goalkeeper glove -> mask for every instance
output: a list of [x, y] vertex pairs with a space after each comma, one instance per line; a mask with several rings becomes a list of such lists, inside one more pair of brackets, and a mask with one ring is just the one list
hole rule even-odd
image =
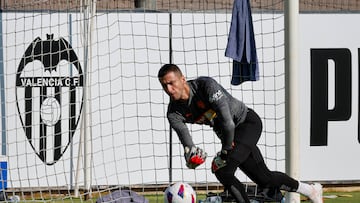
[[186, 162], [186, 166], [191, 169], [194, 169], [203, 163], [204, 163], [207, 157], [207, 153], [203, 151], [203, 150], [198, 147], [192, 146], [194, 147], [188, 148], [190, 147], [185, 147], [185, 152], [184, 154]]
[[212, 173], [214, 173], [221, 168], [225, 167], [227, 165], [226, 161], [228, 156], [228, 151], [224, 150], [223, 150], [219, 152], [218, 152], [216, 156], [214, 158], [211, 165], [211, 169]]

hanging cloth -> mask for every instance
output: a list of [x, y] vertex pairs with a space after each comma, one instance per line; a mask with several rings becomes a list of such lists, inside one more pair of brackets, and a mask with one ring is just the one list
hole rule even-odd
[[252, 20], [251, 11], [249, 0], [234, 0], [233, 7], [231, 24], [228, 39], [228, 43], [225, 52], [225, 56], [233, 59], [233, 73], [231, 83], [233, 85], [238, 85], [245, 81], [254, 81], [259, 80], [259, 70], [257, 57], [255, 40]]

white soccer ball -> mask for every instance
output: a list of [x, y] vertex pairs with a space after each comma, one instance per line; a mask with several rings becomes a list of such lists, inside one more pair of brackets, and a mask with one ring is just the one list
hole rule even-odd
[[164, 202], [167, 203], [196, 203], [196, 194], [192, 187], [189, 184], [181, 182], [177, 182], [170, 186], [165, 190], [164, 197]]

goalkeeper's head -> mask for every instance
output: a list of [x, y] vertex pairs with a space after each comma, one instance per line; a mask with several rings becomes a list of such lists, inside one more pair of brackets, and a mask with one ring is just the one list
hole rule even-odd
[[185, 101], [189, 99], [190, 91], [189, 85], [188, 85], [185, 77], [182, 73], [178, 66], [173, 64], [164, 64], [160, 69], [158, 73], [158, 78], [165, 92], [170, 96], [171, 100], [175, 101], [179, 101], [183, 100]]
[[160, 69], [158, 73], [158, 77], [159, 79], [162, 78], [169, 73], [172, 72], [181, 77], [182, 75], [183, 77], [183, 75], [180, 69], [177, 65], [173, 64], [167, 64], [163, 65]]

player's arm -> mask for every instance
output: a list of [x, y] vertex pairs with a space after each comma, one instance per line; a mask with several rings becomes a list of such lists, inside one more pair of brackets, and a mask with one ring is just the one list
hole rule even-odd
[[174, 129], [178, 136], [178, 137], [184, 148], [187, 147], [191, 148], [191, 147], [195, 146], [194, 144], [188, 128], [186, 124], [185, 123], [185, 118], [181, 115], [175, 112], [171, 113], [167, 113], [169, 114], [167, 115], [171, 128]]
[[226, 97], [225, 90], [214, 80], [210, 80], [208, 83], [206, 88], [208, 92], [209, 102], [211, 106], [215, 111], [217, 115], [217, 130], [220, 130], [221, 136], [222, 146], [222, 150], [229, 151], [232, 149], [232, 144], [234, 139], [235, 129], [235, 123], [234, 123], [230, 108], [229, 103]]
[[200, 165], [205, 162], [207, 155], [201, 148], [195, 146], [187, 126], [184, 121], [186, 119], [184, 119], [179, 115], [175, 113], [171, 114], [168, 114], [168, 118], [171, 126], [174, 129], [178, 136], [180, 141], [182, 144], [184, 148], [184, 155], [186, 162], [186, 166], [191, 169], [194, 169]]
[[214, 173], [221, 168], [225, 167], [227, 165], [227, 161], [228, 156], [231, 151], [234, 138], [235, 130], [235, 124], [233, 120], [230, 108], [229, 103], [226, 97], [225, 91], [216, 81], [210, 82], [211, 87], [206, 89], [208, 89], [209, 101], [212, 107], [215, 111], [217, 115], [217, 131], [221, 134], [220, 139], [221, 137], [222, 146], [221, 151], [217, 153], [212, 162], [211, 167], [213, 173]]
[[230, 111], [229, 104], [226, 102], [217, 102], [215, 111], [217, 112], [217, 117], [220, 127], [222, 138], [222, 150], [224, 150], [228, 151], [232, 150], [232, 144], [234, 139], [235, 129], [235, 124], [232, 118]]

